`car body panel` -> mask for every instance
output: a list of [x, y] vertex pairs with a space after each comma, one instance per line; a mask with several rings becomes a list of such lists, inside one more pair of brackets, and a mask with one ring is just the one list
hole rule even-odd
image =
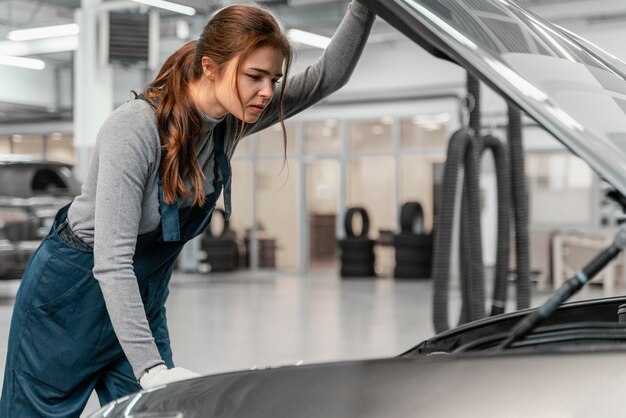
[[8, 159], [3, 155], [0, 159], [0, 203], [4, 203], [9, 199], [27, 199], [40, 196], [51, 196], [56, 197], [65, 196], [71, 199], [80, 193], [80, 184], [73, 175], [71, 165], [59, 162], [22, 158], [14, 158]]
[[[19, 281], [30, 258], [38, 246], [41, 239], [47, 235], [58, 209], [70, 203], [80, 192], [80, 184], [71, 171], [72, 166], [64, 163], [37, 159], [29, 156], [2, 154], [0, 158], [0, 281]], [[8, 294], [2, 296], [15, 297], [15, 291], [12, 287]]]
[[276, 418], [283, 417], [314, 418], [347, 417], [482, 417], [621, 417], [626, 406], [623, 390], [626, 385], [626, 373], [618, 370], [624, 358], [624, 352], [588, 352], [566, 354], [432, 356], [419, 359], [386, 359], [336, 363], [308, 366], [291, 366], [268, 370], [240, 372], [206, 377], [171, 384], [149, 392], [138, 393], [111, 405], [97, 417], [115, 418], [120, 417], [234, 417]]
[[[508, 352], [488, 352], [445, 354], [433, 352], [435, 348], [446, 350], [509, 326], [523, 315], [535, 309], [531, 309], [477, 321], [436, 336], [397, 358], [282, 367], [214, 375], [165, 385], [122, 398], [94, 414], [92, 418], [139, 417], [153, 418], [228, 417], [252, 416], [257, 417], [407, 417], [423, 416], [444, 417], [569, 417], [574, 416], [619, 417], [626, 406], [626, 397], [622, 397], [622, 388], [626, 383], [626, 371], [619, 367], [626, 353], [626, 324], [616, 324], [623, 337], [613, 344], [592, 342], [584, 345], [563, 344], [560, 350], [525, 349]], [[581, 318], [607, 323], [616, 319], [618, 307], [626, 303], [626, 296], [570, 303], [560, 307], [550, 321], [552, 326], [574, 324]]]

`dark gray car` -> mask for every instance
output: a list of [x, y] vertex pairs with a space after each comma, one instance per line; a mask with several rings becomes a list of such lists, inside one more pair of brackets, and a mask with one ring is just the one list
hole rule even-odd
[[72, 173], [72, 166], [64, 163], [36, 159], [28, 156], [5, 155], [0, 158], [0, 280], [15, 280], [20, 279], [27, 261], [38, 246], [40, 241], [48, 232], [58, 209], [67, 204], [80, 192], [80, 185]]

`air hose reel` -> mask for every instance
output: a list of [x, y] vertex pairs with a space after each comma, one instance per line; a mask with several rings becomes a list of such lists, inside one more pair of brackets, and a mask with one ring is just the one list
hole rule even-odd
[[[509, 262], [509, 237], [511, 202], [515, 207], [517, 277], [517, 307], [522, 310], [530, 305], [529, 270], [528, 207], [521, 133], [521, 113], [509, 102], [509, 118], [508, 137], [511, 150], [510, 154], [506, 145], [492, 135], [480, 136], [480, 87], [478, 79], [468, 74], [468, 93], [466, 119], [470, 127], [455, 132], [450, 140], [444, 173], [442, 194], [436, 221], [436, 230], [433, 260], [434, 295], [433, 304], [433, 320], [436, 333], [449, 329], [448, 310], [450, 264], [454, 230], [455, 212], [459, 198], [461, 203], [460, 217], [461, 221], [459, 250], [461, 270], [461, 289], [462, 303], [460, 323], [470, 322], [485, 317], [484, 267], [482, 261], [482, 244], [479, 193], [480, 159], [484, 150], [489, 149], [493, 152], [495, 162], [498, 194], [498, 233], [494, 287], [491, 315], [504, 312], [507, 290]], [[464, 170], [462, 193], [458, 189], [460, 168]]]

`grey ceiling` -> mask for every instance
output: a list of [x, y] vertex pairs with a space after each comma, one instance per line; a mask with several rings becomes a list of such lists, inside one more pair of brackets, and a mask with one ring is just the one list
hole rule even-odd
[[[65, 23], [73, 20], [73, 11], [80, 6], [80, 0], [0, 0], [0, 40], [4, 39], [9, 30], [14, 29], [60, 23]], [[335, 26], [347, 4], [349, 0], [258, 0], [256, 1], [271, 8], [282, 17], [287, 26], [314, 26]], [[197, 8], [198, 16], [189, 19], [206, 19], [206, 16], [216, 9], [227, 4], [246, 2], [246, 0], [176, 0], [177, 2]], [[518, 0], [519, 3], [532, 7], [570, 3], [596, 2], [598, 0]], [[165, 19], [171, 17], [180, 18], [180, 15], [161, 10], [161, 17]], [[118, 0], [105, 0], [105, 3]]]
[[[14, 29], [72, 22], [75, 8], [80, 7], [80, 0], [0, 0], [0, 41], [5, 40], [7, 32]], [[279, 15], [286, 26], [304, 29], [313, 29], [319, 33], [329, 35], [334, 31], [345, 10], [348, 0], [256, 0], [269, 7]], [[71, 116], [71, 109], [36, 108], [17, 104], [0, 102], [0, 124], [21, 123], [31, 121], [54, 120], [69, 120]], [[210, 13], [221, 6], [228, 4], [246, 2], [241, 0], [178, 0], [176, 1], [196, 8], [198, 15], [189, 18], [193, 32], [199, 31]], [[565, 10], [574, 3], [578, 5], [583, 3], [596, 4], [597, 0], [517, 0], [531, 8], [546, 6]], [[166, 38], [174, 38], [175, 21], [180, 19], [182, 15], [161, 11], [161, 37]], [[42, 57], [49, 62], [71, 69], [73, 53], [66, 52]], [[379, 21], [373, 32], [384, 37], [393, 31], [383, 22]], [[590, 19], [603, 15], [600, 8]], [[607, 0], [610, 1], [626, 1], [626, 0]]]

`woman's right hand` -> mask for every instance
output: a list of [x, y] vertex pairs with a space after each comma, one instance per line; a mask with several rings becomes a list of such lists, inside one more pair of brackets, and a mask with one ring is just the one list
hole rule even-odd
[[201, 375], [199, 374], [180, 367], [175, 367], [169, 370], [166, 365], [161, 364], [150, 369], [139, 379], [139, 383], [142, 389], [146, 389], [178, 381], [201, 377]]

